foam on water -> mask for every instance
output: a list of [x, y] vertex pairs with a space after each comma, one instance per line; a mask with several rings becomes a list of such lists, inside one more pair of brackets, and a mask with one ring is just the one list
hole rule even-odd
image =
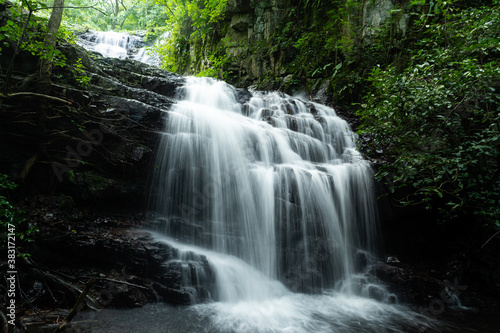
[[425, 332], [439, 327], [435, 321], [421, 316], [402, 307], [381, 303], [367, 298], [348, 296], [340, 294], [322, 295], [291, 294], [278, 298], [271, 298], [262, 302], [240, 302], [236, 304], [220, 303], [198, 305], [194, 307], [200, 315], [211, 318], [211, 327], [208, 331], [219, 332], [262, 333], [275, 332], [292, 333], [304, 333], [315, 332], [319, 333], [388, 332]]
[[[187, 318], [182, 319], [195, 323], [204, 323], [183, 332], [252, 333], [345, 333], [360, 333], [364, 332], [377, 333], [402, 332], [434, 332], [442, 330], [445, 326], [436, 320], [418, 314], [405, 307], [347, 293], [340, 290], [326, 290], [322, 293], [312, 295], [291, 292], [281, 283], [267, 277], [240, 259], [230, 255], [222, 254], [194, 246], [181, 243], [153, 231], [152, 234], [159, 242], [163, 242], [178, 250], [177, 256], [185, 260], [194, 259], [199, 255], [207, 260], [214, 270], [217, 287], [221, 294], [219, 301], [193, 305], [184, 314]], [[182, 318], [178, 318], [165, 325], [181, 325]], [[365, 288], [375, 287], [384, 291], [383, 287], [366, 283]]]

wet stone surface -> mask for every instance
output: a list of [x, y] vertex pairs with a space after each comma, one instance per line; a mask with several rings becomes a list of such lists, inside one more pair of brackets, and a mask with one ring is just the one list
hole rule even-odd
[[[151, 227], [142, 216], [136, 212], [97, 212], [66, 203], [68, 197], [44, 196], [35, 196], [21, 202], [21, 207], [26, 211], [31, 225], [36, 225], [39, 230], [32, 245], [22, 250], [32, 254], [31, 260], [40, 271], [47, 272], [80, 290], [91, 278], [95, 281], [88, 295], [93, 301], [87, 301], [82, 309], [92, 309], [141, 307], [148, 303], [163, 302], [175, 305], [187, 305], [193, 303], [192, 291], [185, 288], [181, 278], [180, 266], [165, 264], [175, 257], [175, 250], [166, 244], [157, 242], [147, 230]], [[24, 269], [20, 269], [20, 287], [39, 312], [48, 312], [42, 321], [24, 300], [20, 300], [18, 318], [27, 325], [43, 325], [53, 323], [52, 317], [59, 316], [63, 319], [76, 300], [79, 294], [69, 291], [63, 284], [49, 283], [39, 276], [33, 276], [25, 263]]]

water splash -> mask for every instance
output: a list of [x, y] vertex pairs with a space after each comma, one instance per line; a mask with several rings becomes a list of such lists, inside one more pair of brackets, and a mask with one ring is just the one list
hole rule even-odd
[[[218, 302], [203, 303], [195, 305], [173, 314], [171, 309], [160, 310], [162, 326], [154, 328], [149, 324], [139, 328], [146, 332], [159, 332], [165, 327], [177, 328], [182, 327], [182, 332], [253, 333], [328, 333], [332, 332], [345, 333], [435, 332], [447, 327], [435, 320], [418, 314], [402, 306], [386, 303], [381, 295], [387, 292], [380, 285], [369, 283], [366, 276], [355, 276], [350, 282], [356, 281], [363, 290], [358, 296], [347, 293], [340, 287], [338, 292], [332, 290], [312, 295], [291, 292], [281, 283], [266, 276], [240, 259], [233, 256], [215, 252], [191, 245], [187, 245], [153, 232], [153, 236], [177, 250], [176, 256], [186, 264], [207, 261], [211, 265], [219, 295], [214, 295]], [[197, 283], [210, 280], [205, 270], [196, 270], [196, 277], [191, 266], [184, 277], [190, 279], [188, 285], [200, 287]], [[176, 262], [175, 258], [165, 264]], [[198, 291], [193, 290], [193, 296]]]
[[[217, 299], [223, 302], [233, 303], [243, 300], [254, 302], [259, 302], [289, 294], [290, 293], [285, 286], [278, 281], [269, 278], [237, 257], [215, 252], [194, 246], [181, 243], [159, 234], [152, 233], [158, 240], [167, 244], [176, 249], [176, 258], [165, 263], [167, 266], [172, 263], [177, 264], [179, 261], [185, 265], [184, 286], [196, 286], [192, 292], [194, 296], [193, 300], [197, 299], [197, 295], [208, 285], [215, 282], [215, 288], [211, 288], [212, 299]], [[211, 267], [208, 271], [204, 264], [206, 259]], [[210, 273], [214, 274], [213, 281]]]
[[[440, 325], [434, 320], [424, 317], [399, 306], [389, 305], [365, 298], [349, 297], [342, 295], [317, 295], [291, 294], [283, 297], [258, 302], [220, 303], [201, 304], [188, 307], [174, 307], [163, 304], [151, 304], [139, 309], [124, 310], [104, 309], [99, 314], [80, 312], [72, 323], [81, 326], [83, 331], [91, 331], [95, 333], [120, 333], [124, 331], [143, 333], [183, 332], [188, 333], [333, 333], [442, 333], [473, 332], [459, 327]], [[89, 319], [93, 319], [91, 328]]]

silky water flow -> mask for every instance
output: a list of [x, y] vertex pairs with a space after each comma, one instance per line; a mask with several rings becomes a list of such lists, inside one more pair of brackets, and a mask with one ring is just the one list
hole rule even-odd
[[153, 235], [176, 250], [176, 258], [165, 263], [166, 270], [173, 269], [181, 272], [183, 288], [190, 293], [192, 304], [184, 313], [192, 325], [196, 322], [203, 323], [185, 332], [416, 332], [432, 326], [433, 322], [397, 304], [397, 296], [389, 294], [367, 271], [378, 258], [378, 226], [372, 172], [369, 164], [356, 149], [356, 136], [345, 121], [338, 117], [333, 109], [276, 92], [262, 93], [258, 92], [244, 93], [221, 81], [190, 77], [177, 94], [177, 102], [167, 114], [154, 168], [152, 206], [159, 228]]
[[[143, 63], [156, 66], [160, 64], [161, 62], [158, 56], [151, 53], [148, 48], [142, 45], [142, 37], [131, 35], [125, 32], [105, 31], [92, 31], [90, 30], [85, 33], [78, 36], [78, 44], [90, 51], [96, 52], [106, 57], [124, 59], [131, 59], [139, 61]], [[165, 37], [160, 38], [165, 39]]]

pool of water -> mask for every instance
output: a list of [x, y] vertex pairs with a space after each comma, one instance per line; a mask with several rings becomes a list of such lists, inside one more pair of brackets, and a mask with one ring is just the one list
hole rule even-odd
[[474, 332], [489, 333], [498, 332], [499, 327], [495, 323], [496, 318], [485, 316], [469, 311], [459, 310], [447, 319], [423, 316], [403, 306], [387, 304], [360, 297], [347, 297], [343, 295], [315, 295], [293, 294], [260, 302], [212, 303], [190, 306], [171, 306], [163, 304], [153, 304], [137, 309], [122, 310], [106, 309], [96, 312], [82, 312], [73, 321], [81, 332], [111, 333], [138, 332], [213, 333], [285, 333], [334, 332], [338, 333], [443, 332]]

